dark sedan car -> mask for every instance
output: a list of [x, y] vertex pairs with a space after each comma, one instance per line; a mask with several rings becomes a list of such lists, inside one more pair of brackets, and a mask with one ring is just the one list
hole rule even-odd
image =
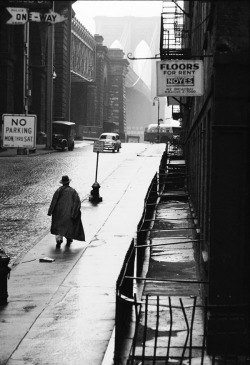
[[69, 151], [73, 151], [74, 147], [75, 124], [75, 123], [67, 121], [54, 121], [52, 124], [52, 146], [54, 149], [58, 149], [65, 150], [67, 147]]

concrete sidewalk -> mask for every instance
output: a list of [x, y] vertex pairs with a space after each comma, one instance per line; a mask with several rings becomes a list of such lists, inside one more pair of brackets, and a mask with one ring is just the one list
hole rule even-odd
[[[152, 145], [147, 147], [147, 153], [139, 155], [140, 164], [134, 165], [127, 160], [102, 184], [102, 192], [103, 202], [98, 205], [94, 206], [86, 199], [82, 204], [82, 219], [87, 239], [85, 243], [75, 241], [68, 249], [64, 243], [60, 249], [56, 249], [54, 237], [48, 232], [40, 242], [31, 249], [16, 267], [12, 270], [8, 286], [8, 305], [0, 307], [0, 320], [1, 324], [0, 339], [0, 364], [14, 365], [29, 364], [54, 365], [58, 364], [63, 365], [108, 365], [112, 364], [113, 354], [113, 347], [111, 339], [115, 324], [115, 293], [116, 281], [124, 260], [125, 255], [134, 235], [143, 210], [144, 199], [149, 185], [158, 168], [163, 151], [165, 145]], [[45, 257], [54, 258], [54, 263], [42, 262], [38, 260]], [[108, 344], [112, 350], [107, 353]]]

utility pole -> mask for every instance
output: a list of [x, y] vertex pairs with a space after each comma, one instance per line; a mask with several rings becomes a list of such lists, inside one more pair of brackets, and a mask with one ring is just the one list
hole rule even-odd
[[29, 114], [28, 113], [29, 103], [30, 90], [29, 89], [29, 22], [24, 23], [24, 53], [23, 72], [23, 110], [25, 115]]
[[158, 103], [158, 112], [157, 117], [158, 115], [157, 124], [157, 143], [160, 143], [160, 121], [159, 116], [160, 102], [159, 97], [154, 97], [153, 104], [154, 107], [155, 105], [155, 101], [159, 102]]
[[[52, 147], [52, 132], [53, 110], [53, 75], [54, 43], [54, 25], [52, 24], [48, 24], [48, 41], [47, 62], [47, 103], [46, 101], [47, 107], [47, 146], [46, 144], [47, 149], [51, 149]], [[52, 11], [54, 11], [54, 0], [53, 3]]]

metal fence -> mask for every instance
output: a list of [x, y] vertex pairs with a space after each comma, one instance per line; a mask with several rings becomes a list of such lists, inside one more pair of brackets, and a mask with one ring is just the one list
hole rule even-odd
[[[128, 347], [126, 365], [206, 365], [250, 365], [249, 345], [247, 341], [249, 337], [249, 306], [229, 303], [225, 305], [212, 305], [205, 299], [195, 296], [168, 296], [163, 294], [147, 295], [133, 294], [134, 292], [138, 293], [138, 283], [143, 283], [147, 280], [156, 280], [143, 276], [142, 272], [145, 264], [145, 256], [153, 247], [147, 244], [150, 239], [150, 232], [154, 231], [153, 225], [156, 208], [166, 198], [164, 194], [168, 194], [169, 186], [179, 195], [178, 188], [185, 187], [185, 165], [178, 163], [169, 164], [169, 158], [174, 159], [167, 152], [163, 155], [160, 167], [160, 173], [155, 175], [148, 190], [145, 200], [143, 215], [138, 225], [136, 238], [132, 241], [117, 282], [115, 352], [114, 365], [124, 364], [124, 343]], [[196, 280], [196, 284], [208, 284], [208, 282]], [[191, 226], [184, 229], [195, 229]], [[130, 346], [126, 342], [130, 338]], [[169, 282], [173, 279], [165, 279]]]
[[[135, 312], [136, 320], [135, 334], [131, 351], [127, 365], [171, 365], [175, 364], [182, 365], [216, 365], [223, 364], [228, 365], [245, 364], [249, 364], [249, 356], [246, 355], [249, 344], [243, 342], [242, 352], [232, 354], [230, 342], [227, 343], [227, 334], [230, 338], [231, 334], [230, 328], [224, 335], [225, 341], [224, 355], [207, 354], [207, 340], [209, 330], [207, 326], [207, 318], [211, 309], [214, 310], [214, 307], [209, 306], [205, 300], [205, 304], [201, 304], [196, 297], [184, 298], [146, 295]], [[243, 320], [249, 323], [249, 315], [247, 307], [242, 308], [242, 316], [237, 320]], [[227, 311], [229, 315], [235, 312], [236, 306], [227, 306]]]
[[[149, 187], [147, 194], [145, 198], [145, 202], [143, 214], [141, 219], [137, 227], [137, 239], [136, 246], [145, 246], [145, 242], [147, 241], [150, 226], [152, 222], [153, 216], [155, 211], [158, 198], [158, 189], [159, 191], [158, 183], [158, 174], [155, 175]], [[139, 276], [141, 273], [143, 268], [145, 255], [147, 247], [142, 248], [144, 249], [137, 250], [136, 258], [137, 262], [137, 275]]]
[[[144, 244], [148, 233], [148, 229], [154, 213], [156, 202], [158, 198], [157, 177], [156, 173], [149, 187], [145, 199], [142, 217], [137, 227], [137, 232], [136, 243], [133, 238], [127, 253], [116, 284], [116, 325], [114, 358], [115, 364], [119, 364], [123, 347], [123, 343], [128, 333], [133, 325], [133, 307], [137, 308], [137, 306], [141, 304], [137, 302], [137, 298], [133, 295], [134, 289], [134, 280], [126, 279], [129, 277], [133, 277], [136, 271], [140, 275], [143, 269], [146, 249], [147, 249]], [[139, 250], [135, 249], [142, 244], [143, 248]]]

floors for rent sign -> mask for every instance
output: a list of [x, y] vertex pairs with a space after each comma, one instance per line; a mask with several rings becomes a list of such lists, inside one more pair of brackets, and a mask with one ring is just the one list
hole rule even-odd
[[3, 147], [12, 148], [35, 148], [36, 144], [36, 115], [27, 115], [3, 114], [3, 132], [2, 136], [3, 140]]
[[171, 60], [169, 61], [158, 61], [156, 65], [157, 67], [157, 96], [198, 96], [203, 95], [203, 61], [187, 60]]

